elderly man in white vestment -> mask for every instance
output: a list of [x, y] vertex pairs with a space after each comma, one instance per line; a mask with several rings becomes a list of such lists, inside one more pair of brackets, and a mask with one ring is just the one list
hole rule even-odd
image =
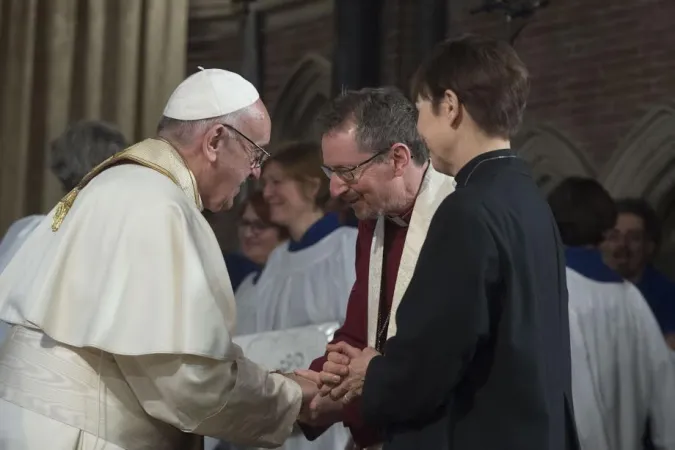
[[15, 325], [0, 349], [0, 449], [44, 449], [181, 450], [203, 445], [203, 434], [242, 444], [269, 447], [279, 446], [291, 432], [305, 401], [316, 396], [317, 385], [291, 375], [272, 373], [247, 359], [231, 339], [235, 325], [235, 302], [225, 264], [215, 236], [201, 213], [203, 207], [215, 212], [231, 207], [240, 185], [250, 176], [258, 177], [270, 133], [270, 118], [254, 87], [237, 74], [213, 68], [196, 73], [179, 85], [168, 101], [158, 128], [158, 137], [141, 142], [113, 156], [90, 172], [40, 223], [0, 276], [0, 319]]
[[[331, 193], [351, 206], [360, 220], [356, 249], [356, 280], [349, 296], [345, 324], [334, 334], [333, 342], [343, 341], [361, 349], [367, 346], [379, 348], [396, 333], [395, 314], [411, 278], [432, 217], [442, 201], [454, 191], [455, 179], [435, 171], [429, 161], [429, 152], [417, 130], [417, 111], [414, 104], [395, 88], [369, 88], [356, 91], [347, 91], [327, 104], [318, 120], [322, 138], [323, 168], [330, 180]], [[333, 423], [341, 423], [350, 428], [356, 448], [379, 448], [383, 438], [380, 430], [367, 428], [360, 417], [360, 399], [346, 405], [318, 396], [311, 409], [312, 414], [301, 421], [306, 437], [313, 439], [325, 432]], [[322, 356], [311, 364], [311, 371], [298, 372], [317, 381], [318, 371], [333, 363]]]
[[600, 184], [591, 179], [573, 177], [565, 180], [550, 193], [549, 202], [566, 248], [567, 276], [575, 417], [583, 450], [634, 450], [642, 448], [642, 439], [649, 418], [651, 423], [652, 439], [655, 448], [661, 450], [675, 450], [675, 367], [656, 321], [648, 305], [638, 289], [604, 264], [598, 246], [616, 222], [617, 211], [613, 200]]
[[[127, 146], [126, 139], [120, 131], [110, 124], [98, 121], [79, 121], [68, 126], [63, 133], [51, 142], [49, 154], [51, 171], [59, 181], [65, 192], [71, 191], [90, 170]], [[0, 242], [0, 273], [32, 232], [45, 217], [41, 214], [34, 214], [20, 219], [12, 224]], [[0, 343], [10, 328], [6, 323], [0, 321]]]

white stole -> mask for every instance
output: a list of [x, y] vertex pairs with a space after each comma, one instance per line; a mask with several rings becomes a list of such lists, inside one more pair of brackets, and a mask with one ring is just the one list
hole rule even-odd
[[[431, 219], [442, 201], [450, 194], [454, 192], [455, 182], [453, 178], [437, 172], [430, 164], [423, 179], [413, 210], [406, 237], [396, 280], [387, 332], [387, 337], [395, 336], [397, 329], [395, 315], [403, 295], [412, 277], [422, 245], [426, 237]], [[377, 336], [378, 316], [381, 293], [381, 287], [383, 269], [385, 217], [378, 217], [372, 241], [369, 268], [368, 299], [368, 346], [375, 347]]]

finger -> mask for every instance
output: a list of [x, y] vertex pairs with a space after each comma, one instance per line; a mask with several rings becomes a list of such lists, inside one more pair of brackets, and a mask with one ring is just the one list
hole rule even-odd
[[333, 373], [323, 371], [319, 374], [320, 378], [320, 383], [330, 385], [330, 387], [334, 387], [332, 386], [338, 384], [342, 381], [342, 377]]
[[326, 372], [341, 376], [347, 376], [349, 373], [349, 367], [345, 364], [338, 363], [331, 361], [326, 361], [323, 366], [323, 372]]
[[321, 383], [320, 376], [318, 372], [312, 370], [300, 369], [296, 369], [298, 370], [294, 370], [294, 374], [305, 379], [310, 381], [318, 385]]
[[310, 412], [313, 412], [318, 411], [320, 402], [323, 397], [320, 395], [318, 395], [310, 402], [309, 407]]
[[324, 385], [320, 388], [319, 393], [319, 395], [323, 397], [330, 395], [332, 388], [333, 387], [328, 385]]
[[350, 363], [350, 358], [345, 355], [341, 353], [337, 352], [330, 352], [327, 356], [327, 361], [346, 366]]
[[341, 353], [346, 356], [350, 358], [354, 358], [361, 355], [361, 350], [351, 346], [345, 342], [342, 341], [335, 344], [329, 344], [327, 347], [328, 352], [336, 352]]
[[344, 383], [337, 386], [331, 390], [330, 397], [334, 400], [341, 400], [349, 391], [349, 389], [346, 383]]

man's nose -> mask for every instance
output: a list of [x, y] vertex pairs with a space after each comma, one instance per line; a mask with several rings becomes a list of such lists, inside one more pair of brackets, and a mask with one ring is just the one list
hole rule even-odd
[[261, 168], [259, 167], [255, 167], [257, 168], [253, 168], [250, 175], [253, 179], [257, 180], [260, 178], [261, 172]]
[[329, 187], [331, 196], [337, 198], [348, 190], [347, 184], [336, 175], [332, 173], [330, 180]]

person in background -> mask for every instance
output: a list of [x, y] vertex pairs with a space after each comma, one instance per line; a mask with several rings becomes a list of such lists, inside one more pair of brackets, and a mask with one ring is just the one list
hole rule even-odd
[[618, 200], [617, 205], [618, 215], [616, 223], [608, 235], [602, 246], [607, 264], [628, 280], [634, 283], [642, 293], [655, 316], [670, 348], [675, 350], [675, 283], [657, 270], [651, 263], [658, 252], [661, 239], [661, 228], [659, 219], [653, 208], [643, 199], [630, 198]]
[[614, 201], [601, 185], [593, 179], [574, 177], [563, 180], [551, 193], [548, 199], [566, 248], [568, 303], [570, 320], [575, 416], [583, 450], [634, 450], [640, 448], [647, 421], [651, 420], [652, 440], [657, 449], [675, 449], [675, 429], [672, 425], [675, 414], [675, 370], [655, 319], [639, 290], [606, 265], [598, 248], [616, 223], [617, 211]]
[[[62, 134], [50, 143], [50, 169], [59, 181], [64, 191], [69, 192], [91, 170], [106, 159], [125, 148], [128, 144], [123, 134], [113, 125], [99, 121], [79, 121], [68, 126]], [[30, 234], [46, 216], [40, 214], [27, 216], [18, 220], [12, 224], [0, 242], [0, 273]], [[10, 326], [0, 320], [0, 343], [8, 331]]]
[[[50, 143], [50, 169], [59, 181], [64, 191], [69, 193], [77, 184], [89, 171], [109, 157], [122, 150], [128, 145], [124, 135], [113, 125], [99, 121], [79, 121], [68, 126], [61, 135]], [[0, 273], [8, 262], [38, 223], [44, 219], [45, 215], [32, 215], [20, 219], [11, 225], [0, 243]]]
[[260, 275], [272, 251], [288, 238], [288, 232], [286, 228], [272, 223], [270, 219], [270, 209], [261, 191], [255, 191], [245, 200], [239, 216], [238, 231], [242, 256], [255, 265], [256, 269], [247, 274], [235, 290], [235, 297], [237, 304], [237, 334], [247, 334], [248, 330], [242, 329], [241, 324], [253, 323], [246, 317], [251, 314], [255, 315], [256, 307], [255, 288]]
[[[249, 334], [331, 322], [344, 323], [347, 301], [355, 279], [355, 253], [357, 229], [342, 226], [336, 213], [325, 213], [330, 199], [329, 181], [321, 169], [321, 148], [317, 142], [292, 142], [282, 146], [263, 166], [261, 177], [264, 197], [270, 208], [270, 221], [288, 229], [289, 239], [272, 252], [254, 288], [249, 290], [244, 300], [250, 307], [239, 316], [238, 333]], [[335, 425], [314, 442], [310, 442], [298, 431], [284, 444], [283, 449], [343, 450], [348, 439], [348, 431], [340, 425]]]
[[256, 332], [278, 330], [333, 321], [344, 322], [347, 299], [355, 278], [354, 265], [357, 230], [341, 226], [336, 213], [326, 213], [326, 206], [330, 198], [328, 181], [321, 169], [321, 152], [319, 144], [310, 142], [299, 142], [286, 144], [264, 165], [261, 176], [264, 197], [270, 207], [270, 221], [288, 229], [290, 239], [272, 252], [256, 286], [256, 302], [260, 303], [256, 321]]
[[270, 216], [269, 207], [263, 196], [261, 191], [254, 191], [250, 196], [246, 198], [238, 210], [237, 225], [240, 252], [226, 254], [225, 259], [233, 289], [237, 298], [254, 284], [263, 268], [271, 252], [282, 242], [288, 238], [288, 233], [286, 229], [270, 222]]

